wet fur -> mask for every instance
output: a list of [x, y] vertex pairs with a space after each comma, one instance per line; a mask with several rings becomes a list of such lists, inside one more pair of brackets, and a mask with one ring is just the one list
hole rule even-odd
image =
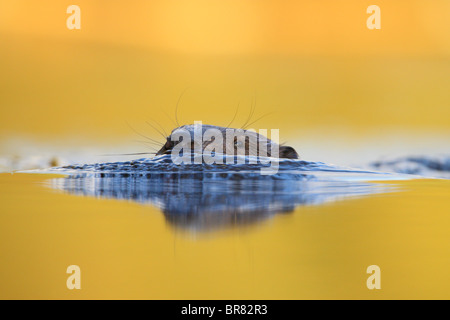
[[[238, 137], [242, 129], [238, 129], [208, 125], [202, 125], [202, 136], [209, 129], [217, 129], [222, 133], [223, 141], [223, 146], [222, 150], [215, 150], [216, 152], [220, 152], [224, 154], [238, 154], [238, 148], [242, 147], [241, 143], [245, 143], [245, 155], [260, 156], [260, 151], [259, 149], [260, 141], [265, 141], [267, 153], [263, 156], [276, 156], [272, 150], [278, 147], [279, 149], [279, 158], [298, 159], [299, 157], [294, 148], [287, 146], [279, 145], [271, 140], [253, 131], [247, 130], [244, 133], [245, 137]], [[156, 155], [169, 154], [177, 143], [176, 139], [172, 139], [172, 135], [178, 131], [176, 130], [186, 130], [191, 134], [191, 138], [193, 138], [195, 125], [183, 125], [172, 130], [171, 134], [166, 138], [166, 142], [156, 154]], [[226, 133], [229, 129], [233, 130], [237, 135], [233, 135], [233, 141], [227, 141]], [[208, 141], [203, 141], [202, 151], [210, 144], [215, 140], [210, 140]], [[192, 140], [191, 150], [194, 150], [194, 143]]]

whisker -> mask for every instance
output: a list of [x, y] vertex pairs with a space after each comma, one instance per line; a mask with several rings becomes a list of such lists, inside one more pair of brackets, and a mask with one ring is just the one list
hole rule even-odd
[[269, 115], [274, 113], [275, 112], [270, 112], [268, 113], [267, 113], [261, 116], [255, 120], [248, 124], [244, 127], [242, 128], [245, 129], [251, 125], [255, 123], [265, 117]]
[[244, 128], [251, 119], [253, 116], [254, 111], [256, 107], [256, 99], [255, 102], [255, 106], [253, 100], [254, 99], [252, 99], [250, 111], [249, 115], [246, 122], [241, 127], [241, 129]]
[[175, 120], [178, 128], [180, 126], [178, 120], [177, 114], [178, 112], [178, 108], [180, 101], [182, 97], [189, 87], [185, 88], [184, 90], [179, 97], [176, 105], [175, 112]]
[[163, 143], [156, 140], [150, 138], [142, 134], [136, 130], [127, 122], [126, 122], [127, 124], [130, 128], [131, 129], [137, 134], [144, 138], [154, 142], [160, 145], [164, 144]]
[[153, 147], [149, 147], [147, 142], [141, 141], [135, 141], [137, 142], [145, 145], [145, 147], [149, 149], [149, 150], [153, 152], [157, 152], [159, 150]]
[[135, 153], [119, 154], [102, 154], [98, 156], [124, 156], [135, 155], [152, 154], [156, 154], [156, 152], [143, 152], [141, 153]]
[[167, 135], [163, 135], [165, 134], [163, 133], [149, 122], [147, 121], [145, 122], [155, 130], [165, 139], [167, 138]]
[[176, 128], [176, 122], [171, 118], [170, 117], [163, 109], [162, 111], [163, 113], [174, 125]]
[[227, 123], [229, 124], [225, 127], [230, 127], [231, 123], [232, 124], [236, 117], [239, 109], [240, 103], [241, 102], [239, 102], [234, 115], [230, 123]]
[[162, 144], [157, 144], [153, 142], [149, 141], [135, 140], [132, 141], [135, 142], [147, 144], [150, 144], [151, 145], [160, 147], [161, 145]]
[[254, 101], [254, 103], [253, 112], [252, 112], [250, 120], [251, 120], [251, 117], [252, 119], [256, 110], [256, 105], [257, 99], [255, 94]]
[[167, 137], [168, 136], [166, 131], [162, 125], [160, 123], [153, 119], [149, 119], [154, 123], [161, 129], [166, 139]]

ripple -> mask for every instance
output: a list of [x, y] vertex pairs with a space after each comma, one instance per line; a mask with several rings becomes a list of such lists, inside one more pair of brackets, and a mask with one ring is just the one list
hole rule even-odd
[[[333, 201], [364, 196], [376, 193], [393, 191], [393, 187], [385, 184], [369, 182], [373, 180], [387, 180], [406, 179], [401, 175], [334, 166], [319, 162], [285, 159], [274, 159], [279, 165], [278, 173], [271, 175], [261, 175], [262, 164], [252, 164], [250, 157], [243, 157], [244, 163], [238, 164], [174, 164], [168, 154], [150, 159], [146, 158], [131, 161], [74, 165], [55, 168], [38, 172], [63, 173], [67, 177], [50, 179], [50, 187], [72, 194], [102, 198], [123, 199], [159, 208], [171, 226], [195, 231], [210, 231], [232, 226], [255, 224], [278, 214], [287, 214], [293, 212], [296, 207], [304, 205], [318, 205]], [[239, 159], [234, 157], [225, 156], [224, 162]]]

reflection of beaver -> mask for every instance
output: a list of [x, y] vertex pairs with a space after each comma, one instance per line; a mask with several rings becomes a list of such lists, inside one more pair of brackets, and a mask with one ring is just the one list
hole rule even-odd
[[[192, 125], [184, 125], [174, 129], [167, 138], [166, 143], [155, 155], [170, 154], [175, 146], [183, 140], [182, 138], [180, 142], [179, 138], [182, 133], [188, 134], [191, 138], [191, 150], [195, 150], [195, 145], [197, 138], [194, 138], [196, 130], [199, 130], [202, 138], [201, 143], [201, 151], [203, 152], [206, 148], [210, 148], [214, 141], [219, 137], [222, 143], [218, 144], [220, 150], [214, 149], [217, 152], [229, 155], [241, 154], [237, 151], [239, 150], [246, 155], [275, 157], [293, 159], [298, 159], [299, 157], [295, 149], [289, 146], [284, 146], [280, 145], [260, 134], [250, 130], [237, 129], [208, 125], [197, 124]], [[220, 133], [208, 138], [210, 132]], [[278, 150], [278, 157], [275, 149], [276, 147]]]
[[[141, 161], [142, 167], [136, 166], [140, 161], [99, 165], [96, 170], [82, 172], [62, 178], [52, 179], [52, 186], [70, 193], [100, 198], [124, 199], [143, 204], [150, 204], [161, 209], [167, 222], [174, 227], [194, 231], [211, 231], [232, 227], [255, 225], [278, 214], [288, 214], [294, 211], [298, 206], [319, 204], [351, 197], [361, 196], [380, 191], [385, 192], [385, 187], [375, 188], [373, 184], [360, 182], [353, 184], [346, 181], [321, 181], [312, 173], [321, 171], [316, 164], [298, 161], [285, 161], [286, 170], [281, 170], [276, 176], [260, 175], [254, 169], [240, 172], [222, 169], [226, 166], [217, 166], [207, 169], [201, 165], [186, 172], [182, 167], [171, 164], [170, 156], [166, 155], [157, 160]], [[161, 162], [161, 158], [168, 158], [168, 162]], [[291, 172], [296, 168], [302, 171]]]
[[[62, 189], [71, 193], [99, 197], [131, 200], [144, 204], [151, 204], [161, 209], [168, 223], [173, 227], [195, 231], [212, 231], [235, 226], [248, 226], [255, 225], [280, 213], [287, 214], [293, 212], [297, 205], [313, 203], [319, 200], [322, 196], [311, 192], [304, 182], [309, 179], [307, 175], [279, 174], [277, 180], [270, 176], [254, 175], [238, 172], [198, 172], [186, 173], [182, 170], [169, 172], [151, 172], [143, 173], [141, 168], [119, 173], [112, 172], [79, 174], [60, 179], [53, 180], [53, 186]], [[119, 171], [123, 171], [128, 165], [121, 165]]]

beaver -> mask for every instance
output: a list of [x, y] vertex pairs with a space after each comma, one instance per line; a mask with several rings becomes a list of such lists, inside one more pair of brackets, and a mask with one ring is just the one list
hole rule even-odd
[[[180, 136], [190, 136], [191, 144], [191, 150], [205, 151], [205, 149], [211, 149], [213, 142], [216, 142], [215, 151], [216, 152], [228, 155], [244, 154], [246, 155], [275, 157], [289, 159], [299, 159], [299, 155], [293, 147], [281, 145], [268, 138], [263, 135], [252, 130], [247, 130], [209, 125], [205, 125], [200, 122], [196, 122], [195, 124], [185, 125], [173, 129], [170, 135], [166, 138], [166, 142], [155, 155], [171, 154], [175, 146], [183, 140], [180, 141]], [[200, 139], [196, 138], [197, 133], [201, 135]], [[200, 140], [200, 144], [195, 142]]]

